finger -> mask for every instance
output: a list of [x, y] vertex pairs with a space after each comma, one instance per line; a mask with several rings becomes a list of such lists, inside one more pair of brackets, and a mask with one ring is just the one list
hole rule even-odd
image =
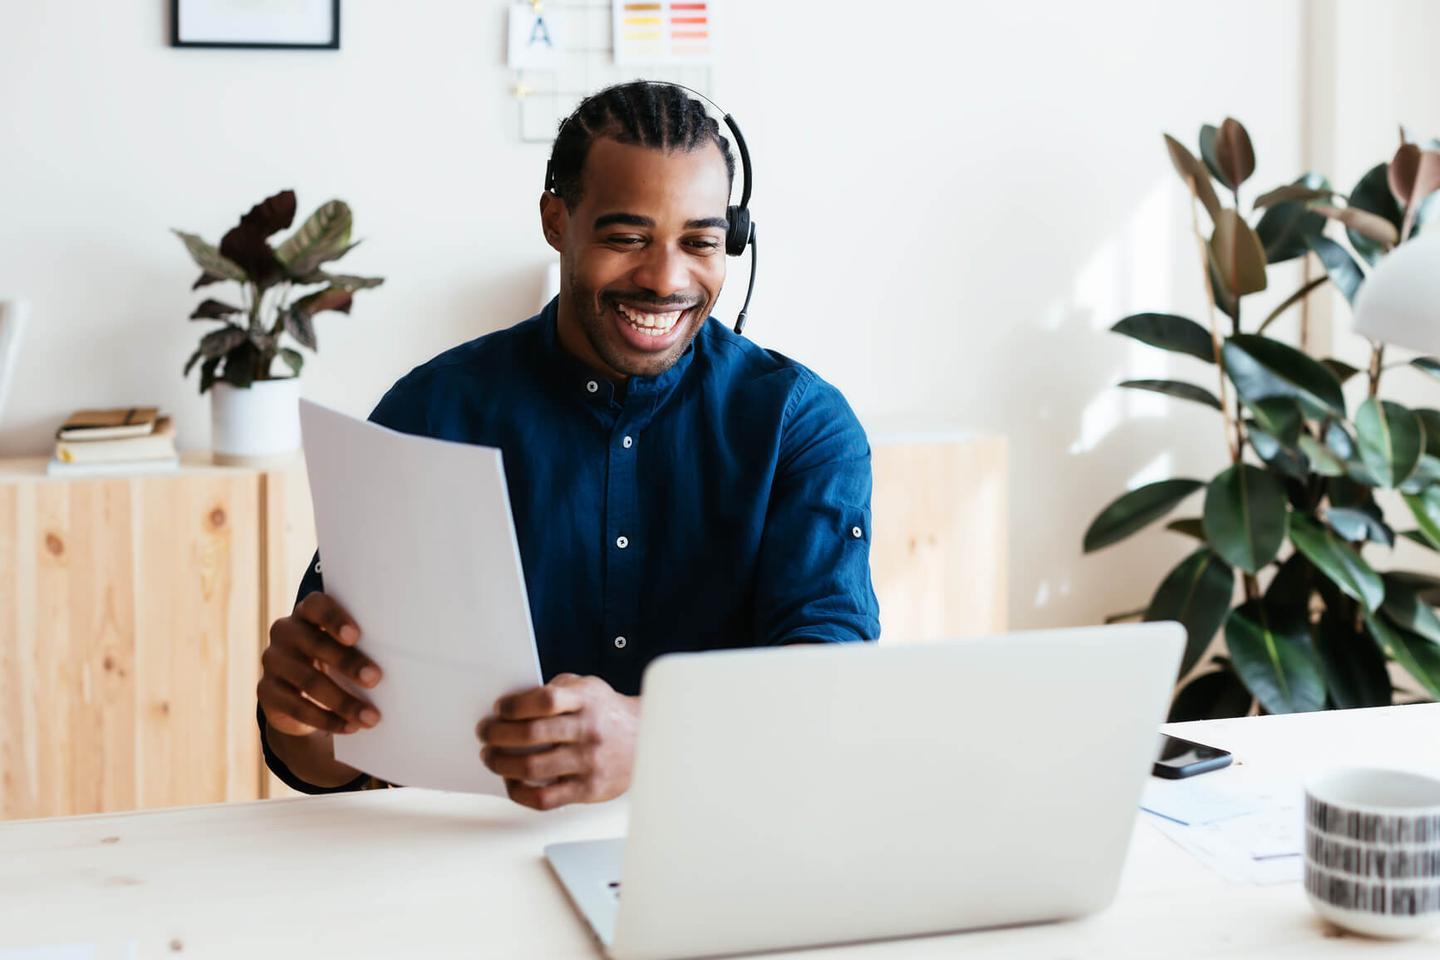
[[302, 694], [338, 715], [367, 727], [372, 727], [379, 722], [380, 715], [373, 706], [348, 693], [323, 672], [315, 668], [312, 661], [287, 655], [281, 648], [270, 647], [261, 658], [266, 671], [295, 688]]
[[504, 778], [528, 781], [543, 781], [580, 774], [588, 771], [589, 763], [585, 754], [575, 747], [561, 746], [538, 752], [519, 754], [488, 747], [482, 749], [481, 758], [486, 767]]
[[578, 778], [573, 777], [542, 785], [530, 785], [517, 780], [506, 780], [507, 793], [512, 800], [518, 804], [541, 811], [550, 810], [568, 804], [582, 801], [584, 797], [584, 782]]
[[268, 715], [284, 715], [316, 729], [336, 733], [353, 733], [360, 729], [359, 725], [323, 708], [302, 696], [296, 688], [274, 677], [266, 677], [259, 683], [260, 700]]
[[493, 716], [485, 718], [477, 728], [477, 735], [482, 742], [497, 747], [526, 747], [580, 742], [584, 737], [585, 725], [576, 714], [565, 714], [558, 716], [525, 721], [511, 721], [501, 720]]
[[568, 685], [547, 684], [530, 690], [500, 698], [495, 705], [495, 713], [501, 718], [507, 720], [526, 720], [577, 712], [583, 707], [583, 700], [579, 688]]
[[292, 646], [307, 658], [325, 663], [367, 687], [373, 687], [380, 681], [382, 674], [378, 666], [365, 654], [332, 638], [313, 625], [299, 618], [291, 618], [291, 622], [283, 627], [279, 621], [272, 631], [272, 645]]
[[353, 646], [360, 637], [359, 627], [344, 608], [332, 597], [320, 591], [315, 591], [303, 598], [295, 609], [295, 615], [311, 623], [346, 645]]

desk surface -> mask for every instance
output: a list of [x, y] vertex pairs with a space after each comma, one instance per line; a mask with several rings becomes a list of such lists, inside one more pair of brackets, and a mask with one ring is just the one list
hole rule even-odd
[[[478, 956], [504, 958], [597, 958], [600, 954], [545, 865], [540, 850], [549, 842], [619, 835], [625, 826], [623, 802], [538, 814], [493, 798], [396, 790], [345, 795], [0, 824], [0, 948], [93, 943], [101, 956], [179, 956], [266, 958], [272, 956]], [[1344, 935], [1315, 918], [1297, 884], [1272, 887], [1231, 886], [1140, 820], [1117, 901], [1106, 911], [1081, 921], [784, 954], [804, 960], [891, 958], [1205, 958], [1436, 957], [1440, 936], [1409, 942], [1378, 942]], [[1440, 774], [1440, 704], [1173, 725], [1166, 729], [1234, 751], [1237, 763], [1208, 782], [1305, 775], [1338, 765], [1397, 765]]]

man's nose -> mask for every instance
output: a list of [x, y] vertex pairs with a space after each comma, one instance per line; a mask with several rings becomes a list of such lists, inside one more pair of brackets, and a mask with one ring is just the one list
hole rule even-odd
[[644, 259], [632, 276], [633, 281], [640, 287], [653, 293], [658, 297], [667, 297], [690, 288], [690, 274], [684, 255], [678, 250], [663, 244], [653, 244], [647, 252]]

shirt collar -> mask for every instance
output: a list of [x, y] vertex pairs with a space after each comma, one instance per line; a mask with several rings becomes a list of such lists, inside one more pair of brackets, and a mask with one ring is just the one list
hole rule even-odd
[[622, 390], [617, 390], [617, 384], [596, 373], [568, 352], [559, 341], [557, 328], [558, 314], [558, 295], [544, 307], [538, 319], [542, 358], [549, 369], [555, 372], [557, 387], [592, 405], [608, 406], [612, 404], [621, 405], [616, 395], [624, 395], [624, 408], [652, 416], [674, 392], [694, 359], [696, 344], [693, 339], [673, 366], [656, 377], [629, 377]]

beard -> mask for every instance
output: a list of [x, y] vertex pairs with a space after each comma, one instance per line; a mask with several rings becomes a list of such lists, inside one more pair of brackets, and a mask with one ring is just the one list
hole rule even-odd
[[[581, 283], [572, 271], [568, 278], [570, 290], [574, 292], [573, 311], [587, 341], [598, 357], [609, 369], [629, 377], [654, 377], [669, 371], [689, 347], [705, 321], [708, 311], [704, 302], [697, 304], [681, 322], [689, 326], [673, 346], [661, 353], [642, 353], [627, 344], [616, 330], [609, 312], [615, 308], [607, 302], [607, 298]], [[687, 296], [669, 299], [626, 293], [623, 298], [628, 301], [662, 307], [693, 303], [695, 298]]]

